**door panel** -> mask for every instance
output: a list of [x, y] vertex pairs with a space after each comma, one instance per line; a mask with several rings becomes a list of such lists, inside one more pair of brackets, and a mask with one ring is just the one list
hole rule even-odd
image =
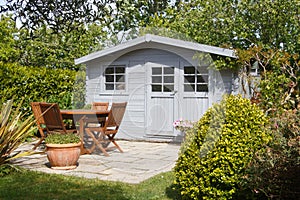
[[174, 136], [173, 120], [174, 122], [174, 109], [177, 103], [174, 101], [176, 93], [175, 91], [178, 89], [178, 81], [176, 75], [178, 68], [178, 63], [172, 62], [162, 64], [158, 62], [148, 62], [146, 65], [148, 71], [149, 79], [148, 83], [147, 112], [147, 133], [149, 134], [165, 136]]
[[200, 118], [208, 108], [208, 103], [209, 105], [208, 98], [202, 97], [197, 97], [195, 94], [195, 97], [184, 97], [181, 104], [180, 105], [180, 115], [182, 119], [194, 121], [198, 121]]
[[189, 63], [185, 61], [181, 61], [180, 66], [181, 71], [180, 78], [180, 103], [178, 108], [178, 112], [179, 117], [185, 120], [197, 121], [201, 118], [204, 113], [208, 108], [209, 104], [208, 97], [208, 83], [209, 75], [208, 66], [194, 66]]
[[148, 129], [150, 134], [173, 135], [173, 129], [172, 125], [173, 121], [174, 98], [170, 96], [168, 97], [158, 97], [153, 96], [150, 100], [149, 105], [151, 105], [148, 109], [149, 113], [148, 118]]

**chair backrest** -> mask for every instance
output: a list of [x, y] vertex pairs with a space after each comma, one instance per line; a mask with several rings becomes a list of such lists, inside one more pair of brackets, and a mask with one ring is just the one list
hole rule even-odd
[[92, 106], [91, 109], [94, 110], [107, 110], [109, 105], [109, 102], [92, 102]]
[[115, 128], [117, 131], [119, 127], [123, 118], [126, 109], [127, 103], [128, 102], [123, 102], [125, 103], [112, 103], [111, 109], [104, 126], [105, 128], [110, 127], [115, 127]]
[[66, 133], [67, 132], [63, 122], [63, 120], [58, 104], [54, 103], [39, 103], [41, 111], [42, 112], [44, 117], [44, 121], [46, 126], [47, 131], [51, 131], [58, 130], [62, 131]]
[[30, 103], [32, 111], [37, 123], [42, 124], [44, 124], [44, 118], [43, 118], [39, 103], [40, 102], [32, 102]]
[[33, 114], [36, 120], [36, 123], [39, 131], [42, 137], [44, 136], [44, 131], [45, 129], [41, 126], [45, 124], [44, 118], [42, 114], [41, 108], [40, 107], [39, 102], [32, 102], [30, 103], [32, 110]]

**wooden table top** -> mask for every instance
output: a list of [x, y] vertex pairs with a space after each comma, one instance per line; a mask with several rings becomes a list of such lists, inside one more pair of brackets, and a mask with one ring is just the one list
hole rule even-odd
[[97, 114], [95, 115], [107, 114], [111, 111], [107, 110], [99, 110], [83, 109], [74, 109], [70, 110], [60, 110], [61, 114], [64, 115], [90, 115]]

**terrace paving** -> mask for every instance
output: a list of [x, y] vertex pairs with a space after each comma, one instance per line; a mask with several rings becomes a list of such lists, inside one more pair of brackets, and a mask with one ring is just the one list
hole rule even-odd
[[[144, 142], [136, 141], [130, 141], [120, 140], [118, 143], [125, 153], [121, 153], [117, 150], [108, 151], [110, 156], [106, 157], [100, 151], [96, 151], [91, 154], [81, 155], [78, 162], [79, 163], [77, 168], [73, 170], [55, 170], [50, 168], [46, 153], [38, 154], [20, 158], [15, 160], [14, 164], [21, 166], [28, 169], [48, 173], [71, 175], [81, 177], [112, 181], [118, 181], [135, 184], [139, 183], [151, 177], [163, 172], [171, 171], [174, 166], [178, 156], [180, 145], [175, 143]], [[27, 150], [32, 148], [33, 143], [25, 143], [17, 150]], [[42, 145], [39, 150], [42, 150]]]

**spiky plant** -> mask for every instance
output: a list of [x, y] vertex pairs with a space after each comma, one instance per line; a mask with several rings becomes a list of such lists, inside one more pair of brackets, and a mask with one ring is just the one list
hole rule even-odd
[[10, 160], [13, 159], [32, 154], [32, 151], [20, 152], [22, 151], [15, 151], [29, 135], [33, 127], [34, 123], [33, 116], [29, 116], [26, 120], [22, 121], [22, 114], [20, 111], [21, 103], [14, 111], [12, 107], [14, 101], [10, 100], [2, 105], [0, 116], [0, 166], [6, 163]]

